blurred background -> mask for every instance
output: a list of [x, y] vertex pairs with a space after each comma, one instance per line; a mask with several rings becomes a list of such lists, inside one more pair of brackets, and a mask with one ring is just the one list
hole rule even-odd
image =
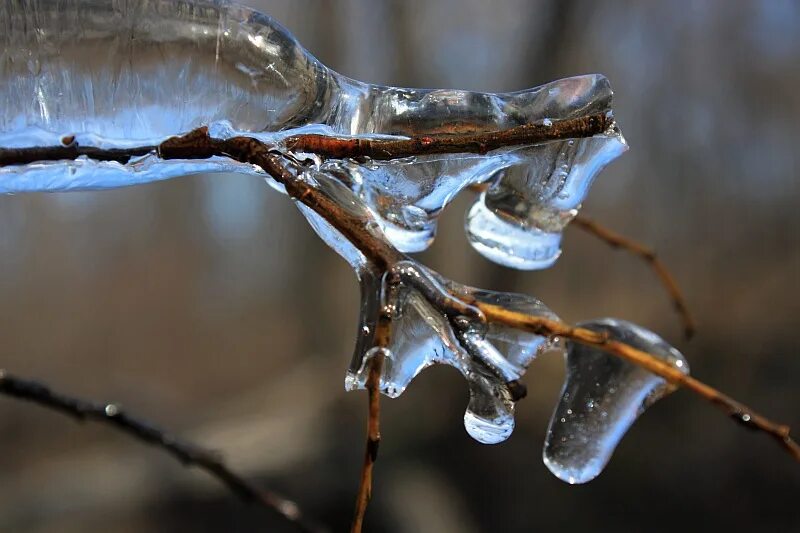
[[[356, 79], [390, 85], [509, 91], [576, 74], [599, 72], [608, 76], [616, 90], [616, 116], [632, 149], [600, 176], [583, 209], [586, 214], [657, 249], [680, 281], [700, 325], [697, 337], [686, 344], [662, 287], [637, 259], [613, 250], [573, 229], [567, 231], [562, 259], [549, 271], [518, 272], [491, 265], [468, 246], [462, 227], [467, 194], [445, 210], [437, 241], [421, 260], [449, 277], [469, 285], [536, 295], [569, 322], [608, 315], [628, 319], [661, 333], [687, 355], [695, 375], [781, 421], [800, 429], [800, 365], [798, 332], [800, 268], [800, 132], [800, 3], [790, 1], [623, 2], [496, 0], [373, 1], [252, 0], [247, 3], [275, 17], [327, 66]], [[358, 301], [357, 281], [348, 266], [315, 236], [289, 201], [254, 178], [217, 179], [202, 176], [116, 191], [0, 197], [0, 367], [76, 395], [121, 403], [125, 408], [200, 444], [222, 451], [235, 470], [298, 501], [307, 512], [338, 532], [348, 529], [363, 451], [366, 394], [343, 392], [343, 382], [355, 335]], [[517, 408], [517, 429], [508, 442], [490, 447], [472, 441], [462, 427], [467, 385], [452, 368], [427, 369], [400, 399], [384, 401], [382, 445], [366, 530], [378, 532], [668, 531], [706, 529], [800, 531], [800, 468], [768, 438], [744, 430], [689, 393], [680, 392], [652, 408], [627, 434], [603, 475], [585, 486], [568, 486], [551, 475], [541, 461], [542, 440], [563, 379], [563, 362], [556, 357], [536, 361], [525, 378], [530, 394]], [[269, 512], [245, 506], [212, 479], [108, 428], [81, 424], [34, 406], [0, 397], [0, 532], [294, 531]]]

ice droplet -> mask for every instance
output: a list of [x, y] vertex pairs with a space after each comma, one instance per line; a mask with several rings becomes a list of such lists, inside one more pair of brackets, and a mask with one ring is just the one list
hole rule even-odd
[[[561, 399], [553, 414], [546, 438], [543, 455], [544, 462], [555, 476], [571, 484], [588, 482], [602, 471], [620, 440], [639, 415], [650, 405], [668, 393], [670, 389], [663, 379], [635, 365], [593, 347], [567, 341], [568, 352], [566, 357], [567, 375]], [[607, 333], [611, 338], [648, 352], [688, 373], [688, 365], [683, 355], [655, 334], [631, 323], [615, 319], [601, 319], [579, 324], [583, 328]]]
[[509, 267], [526, 270], [549, 268], [561, 254], [560, 243], [563, 229], [572, 219], [585, 198], [596, 175], [609, 163], [628, 148], [620, 134], [609, 134], [583, 139], [553, 142], [523, 149], [526, 155], [519, 163], [500, 170], [492, 185], [475, 200], [466, 217], [466, 229], [469, 240], [476, 250], [492, 261]]

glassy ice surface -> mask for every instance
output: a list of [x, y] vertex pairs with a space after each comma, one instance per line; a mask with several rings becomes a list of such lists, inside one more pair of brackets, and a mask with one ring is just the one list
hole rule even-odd
[[[279, 146], [286, 136], [309, 131], [359, 137], [392, 136], [483, 131], [610, 110], [612, 93], [607, 80], [601, 75], [578, 76], [516, 93], [492, 94], [453, 90], [420, 90], [376, 86], [348, 79], [322, 65], [298, 44], [286, 30], [267, 16], [223, 1], [157, 0], [100, 1], [24, 0], [0, 4], [0, 147], [58, 145], [63, 136], [74, 135], [79, 144], [112, 147], [152, 144], [207, 124], [214, 135], [248, 134]], [[321, 169], [340, 178], [372, 211], [391, 242], [403, 252], [423, 251], [434, 239], [437, 216], [456, 194], [470, 184], [491, 181], [491, 188], [477, 199], [467, 218], [467, 232], [474, 247], [491, 260], [517, 268], [540, 268], [550, 265], [559, 254], [560, 231], [574, 214], [597, 172], [627, 147], [618, 131], [614, 128], [593, 138], [503, 149], [484, 155], [457, 154], [408, 158], [389, 162], [327, 161]], [[159, 161], [150, 155], [124, 165], [83, 160], [0, 168], [0, 192], [48, 191], [118, 187], [202, 172], [243, 172], [260, 175], [254, 167], [226, 161]]]
[[[391, 397], [398, 397], [422, 370], [433, 364], [446, 364], [458, 369], [468, 381], [470, 396], [464, 419], [466, 431], [478, 441], [489, 444], [501, 442], [509, 437], [514, 427], [514, 404], [507, 383], [520, 378], [535, 357], [550, 347], [546, 338], [491, 324], [487, 325], [469, 320], [454, 323], [432, 306], [428, 298], [415, 287], [402, 284], [391, 298], [385, 302], [393, 316], [390, 346], [391, 359], [385, 361], [380, 384], [382, 392]], [[554, 319], [554, 314], [536, 299], [517, 294], [483, 291], [444, 280], [414, 262], [412, 267], [446, 298], [454, 294], [496, 304], [508, 304], [510, 308]], [[372, 344], [366, 340], [357, 351], [346, 379], [346, 389], [352, 390], [364, 387], [366, 378], [365, 353]], [[376, 320], [365, 317], [363, 313], [377, 313], [380, 308], [373, 303], [380, 293], [375, 284], [362, 282], [362, 327], [368, 335]]]
[[[154, 0], [100, 1], [21, 0], [0, 5], [0, 147], [51, 146], [72, 135], [79, 144], [107, 148], [153, 145], [205, 125], [214, 137], [250, 135], [282, 149], [286, 137], [308, 132], [369, 138], [489, 131], [611, 111], [612, 90], [602, 75], [586, 75], [557, 81], [529, 90], [503, 94], [383, 87], [348, 79], [320, 64], [269, 16], [219, 0]], [[493, 262], [528, 270], [550, 266], [560, 254], [561, 232], [577, 212], [598, 172], [628, 147], [615, 125], [595, 137], [504, 148], [485, 154], [428, 155], [389, 161], [320, 160], [309, 154], [294, 154], [313, 161], [299, 176], [363, 223], [377, 239], [385, 239], [404, 252], [422, 251], [434, 240], [439, 212], [467, 185], [488, 183], [466, 215], [466, 230], [473, 247]], [[495, 443], [506, 439], [514, 428], [514, 404], [508, 383], [522, 376], [533, 359], [551, 346], [545, 338], [465, 317], [447, 317], [431, 305], [429, 297], [463, 297], [553, 319], [558, 318], [537, 299], [521, 295], [484, 291], [455, 284], [411, 262], [425, 287], [403, 282], [388, 291], [386, 281], [351, 243], [312, 210], [297, 204], [316, 232], [357, 271], [363, 292], [357, 348], [345, 384], [350, 390], [364, 387], [365, 362], [374, 350], [375, 325], [381, 311], [394, 316], [392, 336], [381, 378], [381, 391], [398, 397], [417, 374], [432, 363], [455, 366], [468, 380], [470, 395], [464, 419], [467, 432], [480, 442]], [[664, 391], [663, 380], [595, 350], [571, 344], [567, 358], [568, 378], [545, 443], [545, 463], [561, 478], [577, 484], [596, 476], [635, 417]], [[81, 159], [0, 168], [0, 193], [113, 188], [199, 173], [244, 172], [264, 179], [281, 193], [285, 190], [256, 167], [223, 159], [161, 161], [153, 153], [122, 164]], [[660, 356], [685, 370], [684, 358], [655, 335], [622, 321], [605, 320], [585, 324]]]
[[[385, 241], [387, 238], [380, 229], [380, 224], [376, 221], [373, 213], [351, 189], [331, 175], [312, 169], [308, 169], [303, 172], [300, 177], [342, 209], [349, 215], [360, 221], [374, 236], [376, 240]], [[367, 261], [364, 255], [346, 238], [322, 217], [313, 210], [300, 202], [295, 203], [315, 231], [322, 239], [328, 245], [348, 262], [360, 276], [367, 266]]]
[[[561, 398], [553, 414], [545, 442], [543, 458], [550, 471], [561, 479], [570, 483], [584, 483], [596, 477], [606, 465], [619, 441], [640, 414], [650, 405], [671, 391], [665, 380], [641, 368], [595, 348], [568, 341], [567, 375]], [[583, 323], [579, 326], [595, 331], [608, 333], [609, 337], [654, 355], [684, 372], [689, 373], [688, 365], [682, 354], [653, 333], [626, 321], [611, 319], [601, 319]]]

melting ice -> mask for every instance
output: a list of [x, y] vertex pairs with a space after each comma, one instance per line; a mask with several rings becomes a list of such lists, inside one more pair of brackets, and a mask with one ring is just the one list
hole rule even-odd
[[[612, 90], [606, 78], [597, 74], [564, 79], [521, 92], [494, 94], [452, 90], [404, 89], [367, 84], [344, 77], [324, 66], [299, 45], [287, 31], [266, 15], [222, 1], [170, 0], [131, 0], [126, 2], [23, 0], [0, 5], [0, 146], [58, 145], [62, 137], [74, 134], [79, 144], [115, 147], [136, 144], [153, 144], [203, 125], [211, 125], [211, 135], [248, 134], [278, 145], [289, 135], [309, 131], [363, 137], [468, 132], [503, 129], [523, 124], [611, 111]], [[550, 266], [560, 254], [560, 232], [574, 215], [597, 172], [627, 148], [621, 134], [614, 128], [596, 137], [501, 149], [486, 155], [454, 154], [378, 162], [327, 161], [322, 169], [339, 177], [367, 204], [393, 244], [403, 252], [421, 251], [432, 243], [440, 211], [467, 185], [488, 182], [491, 187], [477, 198], [465, 221], [469, 240], [480, 253], [498, 263], [525, 270]], [[244, 172], [259, 175], [258, 168], [228, 161], [161, 161], [149, 155], [125, 165], [84, 160], [0, 168], [0, 192], [49, 191], [117, 187], [202, 172]]]
[[[509, 303], [512, 308], [548, 318], [556, 318], [554, 314], [536, 299], [519, 294], [497, 293], [460, 285], [444, 279], [415, 262], [409, 261], [399, 267], [406, 268], [423, 280], [414, 284], [404, 282], [391, 294], [386, 294], [385, 285], [362, 282], [362, 317], [361, 328], [368, 336], [380, 309], [374, 302], [379, 299], [384, 306], [388, 305], [393, 316], [390, 346], [391, 359], [385, 361], [380, 383], [382, 392], [391, 397], [398, 397], [422, 370], [434, 364], [447, 364], [459, 370], [468, 382], [470, 396], [464, 418], [466, 431], [478, 441], [489, 444], [501, 442], [509, 437], [514, 427], [514, 399], [508, 383], [520, 378], [535, 357], [551, 347], [547, 338], [461, 317], [460, 321], [447, 316], [433, 306], [428, 295], [431, 290], [445, 298], [450, 298], [454, 295], [489, 303]], [[346, 389], [363, 388], [366, 379], [365, 348], [372, 345], [367, 339], [356, 351], [346, 381]]]
[[[672, 391], [667, 383], [661, 378], [637, 366], [593, 347], [568, 342], [567, 375], [561, 398], [551, 420], [544, 448], [544, 462], [557, 477], [570, 483], [583, 483], [591, 480], [602, 471], [620, 440], [639, 415], [650, 405]], [[611, 339], [617, 340], [654, 355], [688, 374], [688, 365], [682, 354], [655, 334], [629, 322], [613, 319], [602, 319], [578, 325], [594, 331], [607, 333]]]
[[[108, 148], [155, 144], [207, 124], [213, 136], [252, 135], [281, 149], [285, 137], [306, 132], [373, 138], [498, 130], [526, 124], [611, 112], [612, 90], [602, 75], [577, 76], [520, 92], [495, 94], [450, 90], [404, 89], [367, 84], [344, 77], [318, 62], [282, 27], [266, 15], [222, 1], [170, 0], [80, 1], [22, 0], [0, 4], [0, 147], [59, 145], [63, 136], [74, 136], [79, 144]], [[483, 182], [489, 187], [475, 199], [466, 217], [466, 232], [475, 249], [494, 262], [520, 269], [546, 268], [559, 257], [561, 232], [577, 212], [598, 172], [628, 148], [616, 126], [595, 137], [505, 148], [485, 154], [455, 154], [412, 157], [392, 161], [314, 160], [301, 176], [367, 226], [377, 239], [386, 239], [402, 252], [422, 251], [434, 240], [439, 213], [463, 188]], [[320, 236], [356, 269], [361, 284], [362, 300], [357, 347], [346, 381], [348, 389], [363, 388], [367, 355], [374, 352], [374, 332], [378, 314], [388, 311], [395, 321], [379, 386], [390, 397], [399, 396], [418, 373], [433, 363], [455, 366], [469, 382], [469, 398], [463, 421], [469, 434], [483, 443], [506, 440], [514, 428], [514, 392], [509, 384], [520, 378], [535, 357], [552, 347], [549, 339], [467, 317], [447, 316], [430, 304], [430, 295], [491, 303], [551, 319], [557, 318], [544, 304], [529, 296], [485, 291], [456, 284], [411, 261], [402, 266], [419, 280], [390, 285], [354, 246], [312, 210], [298, 206]], [[559, 478], [575, 483], [590, 480], [601, 470], [624, 432], [642, 410], [664, 392], [663, 380], [594, 349], [568, 344], [568, 378], [545, 443], [544, 461]], [[0, 192], [53, 191], [120, 187], [203, 172], [244, 172], [264, 178], [279, 191], [283, 189], [255, 167], [219, 158], [202, 161], [162, 161], [150, 154], [122, 164], [81, 159], [0, 168]], [[655, 354], [686, 370], [682, 356], [654, 335], [625, 322], [608, 320], [584, 324]]]

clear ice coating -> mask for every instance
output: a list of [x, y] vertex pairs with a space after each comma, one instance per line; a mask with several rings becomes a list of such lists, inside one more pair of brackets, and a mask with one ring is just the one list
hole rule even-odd
[[[285, 138], [306, 132], [363, 138], [404, 138], [417, 135], [489, 131], [611, 112], [612, 92], [607, 78], [595, 74], [568, 78], [524, 91], [494, 94], [452, 90], [401, 89], [358, 82], [330, 70], [305, 51], [287, 31], [266, 15], [220, 0], [17, 0], [0, 3], [0, 147], [52, 146], [73, 135], [78, 144], [109, 148], [152, 145], [204, 125], [215, 138], [247, 134], [288, 152]], [[590, 137], [503, 148], [484, 154], [425, 155], [388, 161], [322, 160], [312, 154], [292, 154], [312, 162], [297, 174], [359, 221], [378, 239], [387, 241], [403, 252], [423, 251], [434, 240], [438, 215], [459, 192], [472, 184], [487, 184], [466, 215], [466, 232], [475, 249], [494, 262], [520, 269], [547, 268], [559, 257], [562, 230], [576, 214], [598, 172], [628, 148], [614, 124], [606, 132]], [[558, 318], [538, 300], [524, 295], [485, 291], [452, 283], [409, 259], [389, 273], [377, 272], [357, 248], [311, 208], [297, 204], [315, 231], [357, 271], [363, 296], [356, 350], [345, 381], [347, 390], [364, 388], [366, 362], [375, 351], [375, 327], [381, 313], [392, 316], [392, 332], [379, 385], [384, 394], [398, 397], [418, 373], [434, 363], [456, 367], [469, 382], [469, 399], [463, 422], [469, 434], [482, 443], [505, 441], [514, 429], [514, 384], [538, 355], [553, 347], [548, 338], [485, 322], [465, 302], [483, 302], [551, 319]], [[668, 390], [661, 378], [592, 348], [568, 343], [566, 384], [549, 429], [544, 452], [545, 463], [559, 477], [574, 484], [590, 480], [600, 472], [621, 437], [642, 410]], [[285, 190], [256, 167], [222, 158], [162, 161], [151, 153], [123, 164], [82, 159], [0, 167], [0, 193], [113, 188], [199, 173], [234, 172], [257, 175], [281, 192]], [[656, 355], [688, 372], [684, 357], [653, 334], [626, 322], [608, 319], [583, 324]], [[460, 298], [465, 316], [446, 315], [430, 302]]]
[[356, 351], [346, 379], [346, 390], [363, 389], [366, 379], [366, 356], [372, 344], [370, 335], [380, 308], [375, 302], [380, 301], [392, 318], [390, 349], [391, 357], [385, 361], [380, 382], [381, 391], [391, 397], [398, 397], [422, 370], [434, 364], [445, 364], [455, 367], [468, 380], [470, 397], [464, 417], [465, 428], [472, 437], [482, 443], [493, 444], [508, 439], [514, 428], [514, 401], [508, 383], [519, 379], [536, 356], [550, 348], [547, 338], [492, 324], [485, 324], [472, 318], [461, 317], [454, 322], [431, 304], [430, 295], [443, 298], [464, 297], [466, 301], [474, 300], [501, 305], [547, 318], [558, 318], [538, 300], [523, 295], [485, 291], [457, 284], [442, 278], [412, 260], [398, 266], [420, 280], [413, 283], [405, 281], [391, 291], [368, 274], [362, 281], [362, 308], [361, 329], [364, 335]]
[[[567, 375], [561, 398], [553, 414], [546, 438], [543, 455], [544, 462], [554, 475], [571, 484], [584, 483], [596, 477], [606, 465], [619, 441], [641, 413], [650, 405], [670, 392], [671, 388], [663, 379], [635, 365], [595, 348], [568, 341], [568, 352], [566, 357]], [[655, 334], [631, 323], [615, 319], [602, 319], [583, 323], [578, 325], [594, 331], [607, 333], [610, 337], [656, 356], [688, 374], [688, 365], [682, 354]]]
[[[279, 146], [286, 136], [307, 132], [367, 137], [487, 131], [611, 110], [612, 89], [604, 76], [588, 75], [565, 79], [521, 92], [496, 94], [451, 90], [405, 89], [372, 85], [349, 79], [325, 67], [300, 46], [286, 30], [266, 15], [222, 1], [168, 0], [78, 1], [23, 0], [0, 3], [0, 147], [58, 145], [63, 136], [74, 135], [78, 143], [108, 148], [155, 143], [206, 124], [215, 136], [248, 134]], [[615, 126], [596, 137], [501, 149], [485, 155], [459, 154], [420, 156], [391, 161], [325, 161], [320, 168], [344, 182], [370, 209], [389, 240], [404, 253], [424, 250], [435, 237], [437, 217], [452, 198], [470, 184], [489, 182], [491, 187], [475, 201], [465, 223], [471, 244], [488, 259], [517, 268], [543, 268], [553, 263], [559, 254], [560, 232], [576, 212], [597, 172], [627, 147]], [[225, 160], [161, 161], [149, 154], [125, 165], [84, 159], [0, 168], [0, 192], [48, 191], [118, 187], [202, 172], [242, 172], [264, 176], [255, 167]]]

